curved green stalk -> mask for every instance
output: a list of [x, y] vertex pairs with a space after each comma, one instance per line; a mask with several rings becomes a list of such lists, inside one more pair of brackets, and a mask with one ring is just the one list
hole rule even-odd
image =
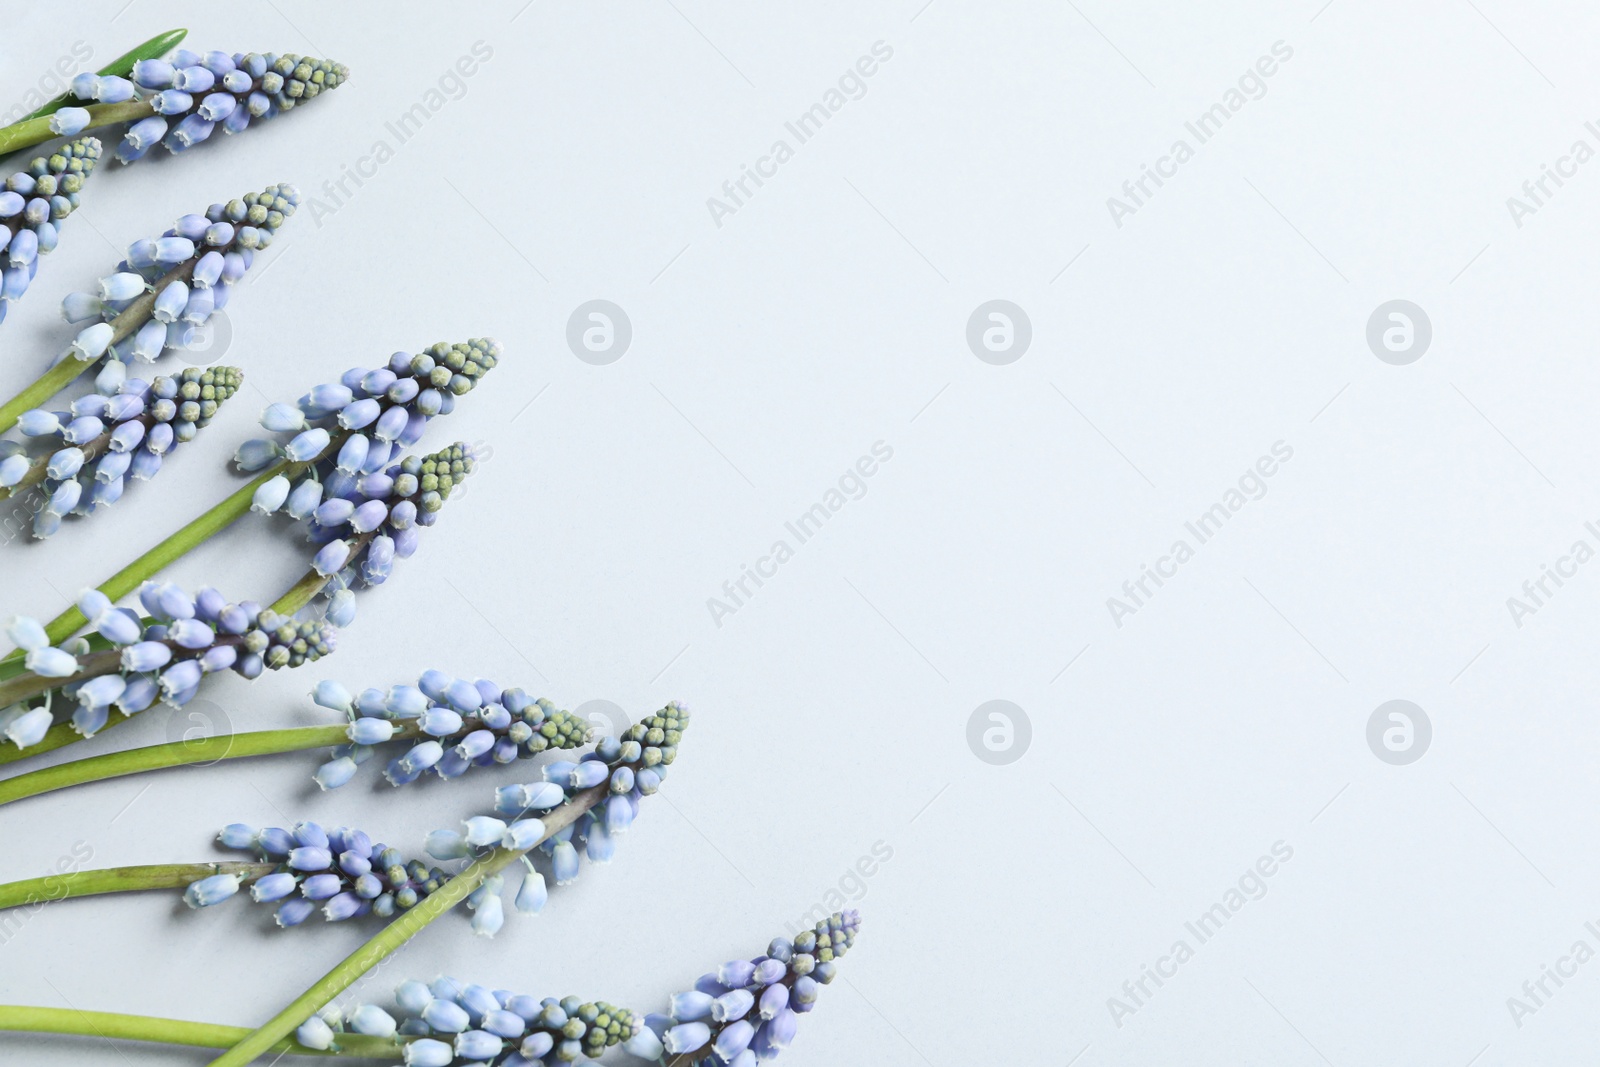
[[[199, 739], [178, 741], [120, 751], [64, 763], [0, 780], [0, 805], [72, 786], [173, 767], [332, 746], [347, 741], [347, 726], [342, 724], [221, 735]], [[394, 734], [398, 738], [415, 736], [416, 724], [406, 724]]]
[[[159, 58], [175, 48], [187, 35], [187, 29], [181, 28], [167, 31], [142, 43], [98, 70], [97, 75], [104, 76], [130, 77], [134, 63], [141, 60]], [[23, 122], [51, 114], [68, 104], [72, 94], [64, 92], [18, 121]]]
[[[0, 1005], [0, 1031], [48, 1033], [140, 1041], [205, 1048], [229, 1048], [250, 1033], [249, 1028], [126, 1014], [40, 1007]], [[292, 1040], [279, 1041], [266, 1051], [284, 1054], [323, 1056], [343, 1056], [347, 1058], [399, 1060], [401, 1045], [394, 1039], [342, 1033], [338, 1037], [338, 1049], [325, 1052], [308, 1048]]]
[[[267, 1052], [329, 1002], [432, 922], [462, 901], [486, 879], [522, 856], [523, 852], [498, 847], [455, 875], [441, 888], [404, 913], [310, 987], [273, 1018], [211, 1063], [211, 1067], [242, 1067]], [[576, 794], [568, 803], [543, 818], [546, 833], [541, 842], [565, 828], [610, 793], [606, 782]]]
[[69, 898], [156, 889], [184, 888], [193, 882], [214, 874], [264, 875], [276, 869], [275, 863], [225, 862], [132, 866], [55, 874], [0, 885], [0, 909], [48, 903]]

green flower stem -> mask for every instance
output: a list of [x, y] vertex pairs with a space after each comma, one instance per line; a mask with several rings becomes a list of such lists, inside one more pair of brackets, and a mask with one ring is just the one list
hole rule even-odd
[[[332, 969], [273, 1018], [211, 1063], [211, 1067], [242, 1067], [271, 1050], [275, 1044], [295, 1031], [302, 1023], [432, 922], [462, 901], [487, 878], [505, 868], [525, 853], [497, 847], [454, 876], [438, 891], [398, 917], [354, 953]], [[573, 823], [584, 812], [594, 807], [610, 792], [607, 782], [577, 793], [568, 803], [542, 818], [546, 831], [543, 842]]]
[[[37, 1007], [0, 1005], [0, 1031], [66, 1034], [219, 1049], [228, 1048], [250, 1033], [248, 1028], [126, 1014]], [[284, 1054], [323, 1056], [343, 1056], [347, 1058], [397, 1060], [401, 1057], [401, 1045], [397, 1040], [341, 1032], [338, 1036], [338, 1049], [324, 1052], [307, 1048], [292, 1040], [280, 1041], [266, 1051]]]
[[194, 881], [216, 874], [237, 874], [249, 877], [258, 877], [276, 870], [274, 863], [216, 862], [211, 863], [146, 865], [54, 874], [0, 885], [0, 909], [39, 904], [77, 897], [158, 889], [185, 888]]
[[[162, 57], [177, 46], [187, 36], [187, 29], [180, 28], [168, 31], [142, 43], [97, 71], [100, 76], [130, 77], [134, 63], [142, 60]], [[66, 105], [71, 97], [69, 93], [62, 93], [18, 121], [25, 121], [49, 115]]]
[[[51, 114], [24, 120], [0, 130], [0, 155], [4, 155], [48, 141], [60, 136], [50, 128]], [[88, 129], [124, 122], [133, 121], [156, 113], [148, 100], [136, 99], [117, 104], [94, 104], [87, 107], [91, 117]]]
[[[130, 749], [64, 763], [0, 780], [0, 805], [68, 787], [167, 768], [334, 746], [348, 741], [346, 724], [228, 734]], [[416, 722], [402, 724], [394, 733], [396, 739], [413, 738], [420, 732]]]
[[[67, 356], [20, 393], [0, 406], [0, 434], [10, 430], [24, 412], [40, 406], [96, 364], [99, 360], [85, 360]], [[171, 282], [178, 279], [187, 282], [199, 260], [195, 257], [176, 267], [152, 285], [111, 321], [113, 332], [111, 344], [116, 344], [132, 335], [150, 318], [157, 294]], [[117, 104], [104, 107], [126, 107], [126, 104]]]

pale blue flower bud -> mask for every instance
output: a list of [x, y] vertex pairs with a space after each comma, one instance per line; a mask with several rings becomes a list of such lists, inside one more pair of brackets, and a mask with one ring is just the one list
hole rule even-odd
[[455, 831], [440, 829], [429, 832], [425, 840], [424, 849], [430, 857], [442, 861], [447, 861], [464, 858], [472, 854], [467, 839]]
[[52, 114], [47, 122], [51, 132], [57, 135], [70, 137], [78, 134], [90, 124], [93, 118], [87, 109], [79, 107], [64, 107]]
[[344, 567], [349, 555], [349, 547], [344, 540], [335, 540], [324, 546], [313, 559], [312, 565], [318, 574], [328, 576], [335, 574]]
[[72, 655], [59, 648], [45, 647], [28, 652], [25, 658], [25, 667], [30, 671], [43, 677], [59, 678], [72, 676], [78, 669], [77, 661]]
[[374, 1005], [362, 1004], [349, 1015], [349, 1023], [354, 1032], [365, 1035], [379, 1037], [393, 1037], [397, 1030], [397, 1023], [391, 1015]]
[[676, 1020], [686, 1022], [704, 1019], [710, 1016], [714, 998], [703, 992], [695, 990], [675, 994], [671, 999], [670, 1010], [672, 1017]]
[[443, 737], [457, 733], [462, 729], [463, 723], [460, 714], [448, 708], [436, 706], [428, 709], [421, 717], [420, 725], [423, 732], [435, 737]]
[[326, 1050], [331, 1048], [335, 1039], [335, 1031], [319, 1016], [312, 1016], [296, 1030], [296, 1040], [308, 1049]]
[[176, 321], [186, 307], [189, 297], [189, 288], [183, 281], [175, 279], [164, 286], [156, 297], [152, 311], [152, 316], [155, 321], [162, 323], [171, 323]]
[[435, 997], [424, 983], [414, 980], [406, 980], [395, 990], [395, 998], [397, 1005], [403, 1010], [414, 1015], [420, 1014]]
[[733, 989], [714, 999], [711, 1005], [711, 1016], [714, 1021], [723, 1022], [744, 1018], [754, 1005], [754, 995], [747, 989]]
[[292, 404], [279, 402], [269, 405], [263, 412], [259, 422], [262, 427], [273, 432], [298, 432], [306, 428], [307, 423], [305, 417], [298, 407]]
[[290, 494], [291, 484], [286, 476], [280, 474], [259, 485], [252, 498], [251, 510], [266, 515], [273, 514], [282, 507]]
[[488, 847], [499, 843], [508, 828], [502, 820], [487, 816], [475, 816], [463, 822], [467, 829], [466, 838], [467, 842], [478, 847]]
[[450, 1044], [430, 1038], [425, 1038], [409, 1042], [402, 1046], [402, 1053], [405, 1067], [447, 1067], [454, 1062], [454, 1050]]
[[755, 970], [755, 964], [747, 960], [734, 960], [723, 964], [716, 975], [718, 981], [731, 990], [740, 989], [750, 984]]
[[579, 869], [579, 856], [569, 840], [559, 840], [554, 843], [551, 852], [553, 871], [558, 887], [572, 884], [577, 880]]
[[422, 1018], [433, 1031], [441, 1033], [460, 1033], [465, 1031], [471, 1026], [471, 1020], [466, 1010], [452, 1000], [440, 997], [430, 1001], [420, 1014]]
[[191, 908], [210, 906], [229, 898], [237, 893], [241, 880], [240, 876], [231, 874], [218, 874], [200, 880], [190, 884], [184, 894], [183, 901]]
[[570, 781], [570, 788], [577, 790], [589, 788], [607, 780], [609, 776], [609, 768], [605, 763], [599, 760], [586, 760], [578, 764], [572, 774]]
[[69, 353], [71, 357], [85, 361], [97, 359], [104, 354], [113, 336], [113, 328], [110, 323], [102, 322], [88, 327], [79, 333], [70, 346]]
[[352, 722], [347, 730], [347, 735], [353, 743], [361, 745], [373, 745], [385, 742], [392, 738], [395, 724], [383, 719], [363, 717]]
[[336, 681], [330, 680], [322, 680], [317, 683], [311, 695], [314, 702], [321, 707], [345, 713], [350, 712], [353, 706], [353, 699], [348, 689]]
[[323, 871], [332, 866], [333, 858], [326, 847], [313, 847], [304, 846], [291, 849], [287, 857], [287, 864], [291, 869], [303, 871]]
[[524, 819], [512, 823], [504, 832], [499, 843], [504, 848], [525, 851], [537, 845], [545, 835], [545, 827], [542, 821], [537, 819]]
[[475, 910], [471, 924], [474, 933], [480, 937], [493, 938], [504, 925], [504, 906], [501, 898], [496, 895], [486, 898]]
[[660, 1037], [646, 1025], [632, 1037], [622, 1043], [622, 1049], [628, 1054], [643, 1060], [652, 1061], [659, 1060], [665, 1051]]
[[41, 742], [53, 724], [53, 715], [49, 708], [40, 707], [32, 709], [13, 719], [4, 727], [4, 734], [19, 748], [26, 748]]
[[317, 456], [327, 448], [331, 439], [328, 430], [319, 427], [303, 431], [293, 438], [284, 452], [292, 462], [305, 462]]
[[340, 922], [364, 913], [368, 906], [354, 893], [342, 892], [329, 899], [323, 909], [324, 918], [330, 922]]
[[313, 775], [313, 779], [323, 791], [339, 788], [349, 782], [357, 772], [358, 766], [354, 759], [346, 756], [322, 764]]
[[790, 991], [788, 986], [780, 982], [775, 982], [764, 989], [759, 1002], [759, 1014], [762, 1019], [771, 1019], [788, 1006]]
[[698, 1022], [690, 1022], [675, 1026], [667, 1032], [662, 1045], [668, 1054], [675, 1055], [695, 1051], [705, 1046], [710, 1041], [710, 1029], [706, 1024]]
[[454, 1047], [457, 1056], [470, 1060], [487, 1061], [497, 1056], [503, 1048], [504, 1043], [497, 1035], [480, 1030], [475, 1030], [460, 1034], [455, 1038]]
[[298, 884], [294, 875], [287, 872], [274, 872], [258, 879], [251, 885], [250, 894], [252, 899], [259, 903], [271, 903], [285, 899], [297, 890]]
[[132, 80], [141, 87], [149, 89], [163, 89], [171, 85], [175, 72], [171, 63], [160, 59], [148, 59], [135, 62], [132, 68]]
[[123, 272], [102, 277], [98, 282], [100, 299], [104, 301], [129, 301], [145, 292], [145, 280], [140, 274], [128, 272]]

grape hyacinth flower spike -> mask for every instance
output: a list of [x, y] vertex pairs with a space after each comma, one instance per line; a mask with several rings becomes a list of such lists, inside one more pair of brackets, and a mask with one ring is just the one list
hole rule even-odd
[[[410, 456], [379, 471], [357, 475], [335, 470], [321, 487], [322, 500], [310, 514], [308, 537], [322, 546], [311, 561], [314, 572], [330, 581], [323, 587], [329, 599], [329, 613], [337, 626], [347, 626], [354, 620], [356, 586], [376, 586], [387, 580], [395, 560], [408, 558], [417, 551], [420, 529], [434, 524], [453, 487], [474, 469], [475, 458], [471, 446], [459, 443], [426, 456]], [[302, 482], [302, 507], [317, 490], [318, 482]], [[287, 480], [276, 489], [287, 489]]]
[[410, 908], [440, 888], [450, 876], [441, 869], [405, 859], [398, 851], [372, 839], [362, 831], [342, 827], [326, 830], [314, 822], [302, 822], [288, 830], [271, 827], [259, 830], [239, 823], [223, 828], [218, 839], [224, 846], [253, 853], [259, 862], [254, 871], [244, 874], [209, 875], [190, 884], [183, 895], [186, 902], [196, 908], [218, 904], [246, 888], [253, 902], [274, 905], [277, 927], [288, 928], [304, 923], [320, 909], [326, 922], [337, 922], [371, 914], [387, 917]]
[[[641, 798], [656, 789], [687, 724], [689, 712], [674, 704], [629, 729], [626, 740], [604, 739], [578, 762], [551, 763], [542, 782], [502, 787], [495, 792], [495, 814], [474, 816], [462, 821], [463, 830], [437, 829], [426, 835], [424, 850], [437, 863], [452, 864], [500, 849], [510, 858], [522, 856], [525, 869], [512, 902], [515, 910], [536, 915], [549, 898], [545, 878], [526, 855], [537, 848], [546, 852], [558, 886], [576, 880], [581, 843], [590, 862], [609, 862], [616, 838], [632, 825]], [[247, 883], [255, 901], [278, 904], [278, 924], [285, 927], [301, 924], [316, 910], [311, 902], [328, 901], [324, 917], [334, 922], [370, 913], [385, 917], [413, 908], [463, 873], [412, 861], [352, 830], [324, 831], [314, 823], [301, 823], [289, 831], [236, 824], [223, 829], [218, 839], [227, 847], [253, 852], [262, 864], [254, 874], [225, 880], [211, 874], [190, 884], [184, 898], [198, 908], [228, 899]], [[475, 934], [492, 938], [505, 924], [504, 879], [496, 870], [465, 896]], [[496, 763], [495, 753], [516, 745], [483, 729], [470, 731], [440, 758], [465, 766]], [[369, 749], [388, 737], [394, 720], [364, 715], [351, 724], [352, 747]], [[476, 684], [458, 680], [457, 706], [486, 703]], [[423, 725], [434, 712], [459, 724], [461, 715], [440, 705], [423, 714]], [[392, 692], [381, 696], [413, 703], [413, 697]], [[431, 739], [422, 743], [438, 751], [443, 746]]]
[[148, 382], [135, 378], [126, 379], [112, 397], [91, 393], [76, 399], [67, 411], [51, 412], [38, 409], [23, 413], [18, 423], [25, 436], [50, 443], [50, 450], [30, 460], [19, 443], [0, 440], [0, 500], [37, 485], [41, 496], [34, 510], [33, 536], [47, 538], [58, 530], [65, 514], [87, 515], [120, 499], [127, 482], [148, 480], [161, 469], [166, 455], [176, 446], [193, 439], [240, 386], [243, 373], [236, 367], [189, 368], [174, 376], [159, 376]]
[[9, 305], [23, 296], [39, 269], [39, 257], [56, 249], [63, 221], [78, 207], [83, 186], [101, 157], [101, 143], [93, 137], [85, 137], [60, 146], [48, 156], [35, 157], [27, 167], [8, 176], [0, 188], [0, 323], [5, 319]]
[[[437, 670], [427, 670], [416, 685], [395, 685], [386, 690], [371, 687], [355, 695], [337, 682], [322, 681], [311, 694], [316, 704], [349, 716], [348, 743], [337, 747], [313, 777], [326, 790], [347, 783], [381, 745], [411, 741], [408, 751], [389, 760], [384, 773], [393, 786], [409, 784], [430, 770], [445, 779], [459, 777], [475, 766], [506, 764], [553, 750], [573, 750], [588, 744], [592, 736], [588, 725], [569, 711], [559, 710], [547, 699], [534, 700], [520, 689], [502, 689], [491, 681], [456, 679]], [[558, 786], [543, 785], [538, 795], [553, 806], [565, 797]], [[534, 806], [520, 791], [515, 795], [526, 800], [513, 814]]]
[[115, 396], [126, 378], [129, 363], [156, 360], [167, 348], [182, 349], [194, 341], [195, 331], [226, 305], [235, 286], [300, 202], [299, 193], [291, 185], [277, 185], [229, 202], [212, 204], [205, 214], [184, 215], [159, 237], [135, 241], [114, 271], [99, 280], [96, 292], [69, 294], [62, 303], [64, 319], [81, 327], [74, 341], [43, 376], [17, 396], [0, 405], [0, 433], [12, 427], [23, 411], [38, 407], [74, 379], [97, 365], [96, 392]]
[[860, 924], [859, 912], [845, 909], [793, 939], [773, 939], [764, 956], [727, 962], [715, 971], [702, 975], [692, 989], [673, 996], [668, 1013], [645, 1016], [646, 1028], [623, 1046], [628, 1052], [647, 1060], [670, 1056], [669, 1067], [752, 1067], [757, 1062], [774, 1058], [794, 1040], [799, 1014], [809, 1013], [815, 1005], [821, 986], [832, 982], [837, 973], [837, 961], [853, 946]]
[[340, 63], [292, 54], [207, 52], [179, 49], [166, 58], [140, 58], [124, 76], [84, 72], [72, 79], [68, 104], [43, 119], [3, 130], [8, 150], [57, 136], [74, 136], [85, 129], [128, 123], [115, 154], [125, 164], [141, 159], [158, 143], [174, 154], [183, 152], [219, 132], [233, 134], [292, 109], [349, 79], [349, 69]]
[[630, 1010], [602, 1001], [585, 1001], [578, 997], [542, 998], [462, 982], [444, 975], [430, 982], [406, 981], [396, 988], [392, 1010], [362, 1002], [342, 1012], [331, 1006], [308, 1020], [296, 1030], [296, 1040], [308, 1049], [337, 1050], [345, 1034], [400, 1038], [403, 1063], [410, 1067], [441, 1067], [470, 1063], [500, 1067], [527, 1067], [598, 1059], [617, 1046], [625, 1046], [645, 1030], [642, 1017]]
[[21, 749], [41, 742], [57, 717], [56, 692], [70, 710], [71, 728], [86, 738], [106, 726], [112, 708], [129, 717], [161, 701], [178, 708], [189, 702], [206, 674], [229, 669], [250, 680], [267, 670], [298, 666], [332, 652], [336, 644], [336, 631], [324, 621], [287, 618], [251, 602], [230, 604], [215, 589], [203, 588], [193, 597], [175, 584], [148, 582], [138, 592], [145, 614], [115, 606], [97, 590], [84, 593], [78, 605], [104, 643], [99, 649], [80, 636], [53, 647], [37, 620], [18, 617], [6, 631], [17, 647], [25, 652], [24, 672], [0, 683], [0, 733]]
[[[496, 790], [494, 814], [474, 816], [463, 821], [464, 830], [438, 829], [428, 834], [424, 850], [439, 861], [477, 858], [483, 850], [502, 849], [523, 854], [524, 874], [512, 901], [517, 911], [537, 915], [549, 896], [545, 876], [525, 853], [536, 848], [543, 853], [556, 885], [565, 886], [576, 882], [583, 857], [592, 863], [608, 863], [614, 856], [617, 837], [627, 832], [637, 815], [641, 799], [657, 791], [690, 719], [689, 711], [673, 703], [629, 728], [621, 738], [604, 738], [577, 762], [557, 761], [545, 765], [541, 782], [503, 786]], [[467, 899], [474, 911], [473, 930], [481, 936], [493, 937], [504, 922], [498, 874]], [[470, 734], [446, 755], [458, 762], [494, 763], [494, 748], [482, 749], [490, 739]], [[550, 815], [573, 804], [582, 809], [555, 829], [547, 826]]]

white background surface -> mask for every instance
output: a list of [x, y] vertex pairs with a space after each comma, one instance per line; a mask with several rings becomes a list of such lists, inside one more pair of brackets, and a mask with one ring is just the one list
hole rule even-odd
[[[648, 1010], [721, 959], [756, 953], [882, 840], [894, 855], [865, 885], [863, 938], [784, 1060], [798, 1064], [1541, 1064], [1582, 1061], [1595, 1042], [1600, 963], [1590, 962], [1518, 1027], [1506, 1004], [1600, 920], [1592, 682], [1599, 602], [1594, 563], [1517, 628], [1505, 603], [1599, 519], [1595, 274], [1600, 162], [1592, 162], [1518, 228], [1505, 203], [1600, 118], [1593, 10], [1484, 0], [1176, 5], [904, 3], [407, 5], [24, 5], [12, 0], [0, 36], [0, 103], [19, 99], [79, 39], [99, 64], [159, 29], [188, 24], [192, 47], [312, 52], [349, 63], [350, 84], [267, 127], [173, 158], [102, 172], [0, 339], [0, 386], [20, 388], [69, 337], [53, 308], [178, 214], [285, 179], [334, 208], [324, 189], [480, 40], [494, 57], [341, 207], [298, 214], [227, 310], [247, 387], [158, 480], [48, 543], [4, 546], [2, 609], [45, 615], [238, 484], [224, 462], [263, 406], [399, 350], [487, 333], [506, 344], [506, 361], [424, 443], [482, 442], [493, 454], [388, 585], [367, 595], [335, 658], [253, 682], [219, 678], [204, 693], [238, 730], [327, 721], [303, 696], [317, 678], [387, 686], [430, 666], [522, 685], [570, 707], [605, 698], [636, 714], [680, 698], [697, 716], [672, 779], [605, 867], [487, 944], [441, 920], [361, 989], [380, 1000], [399, 978], [450, 973], [535, 994], [602, 997]], [[0, 1001], [259, 1023], [373, 932], [370, 923], [281, 931], [242, 901], [198, 915], [156, 894], [50, 906], [0, 947]], [[316, 793], [308, 755], [108, 782], [6, 809], [0, 875], [27, 878], [86, 841], [97, 865], [209, 859], [221, 823], [348, 822], [414, 852], [425, 831], [481, 809], [514, 769], [391, 790], [370, 771], [339, 793]], [[1113, 625], [1110, 597], [1281, 439], [1294, 457], [1138, 614]], [[252, 518], [171, 574], [265, 601], [302, 571], [308, 550], [285, 526]], [[747, 605], [715, 626], [705, 605], [880, 439], [894, 457]], [[1149, 203], [1117, 227], [1105, 203], [1280, 40], [1294, 55]], [[880, 40], [894, 56], [744, 207], [717, 227], [705, 203]], [[1118, 1027], [1107, 1004], [1279, 840], [1294, 856], [1171, 980]], [[205, 1063], [201, 1053], [6, 1035], [4, 1062]], [[1396, 297], [1421, 304], [1433, 322], [1433, 346], [1409, 367], [1380, 363], [1363, 338], [1372, 309]], [[1432, 748], [1409, 767], [1381, 763], [1364, 740], [1372, 709], [1396, 697], [1418, 702], [1433, 721]], [[1008, 367], [980, 362], [963, 338], [973, 308], [1000, 297], [1027, 309], [1033, 345]], [[565, 345], [567, 316], [596, 297], [624, 307], [635, 337], [618, 363], [588, 366]], [[990, 767], [967, 748], [968, 715], [997, 697], [1026, 709], [1034, 735], [1020, 762]], [[70, 755], [166, 740], [169, 715], [155, 711]]]

